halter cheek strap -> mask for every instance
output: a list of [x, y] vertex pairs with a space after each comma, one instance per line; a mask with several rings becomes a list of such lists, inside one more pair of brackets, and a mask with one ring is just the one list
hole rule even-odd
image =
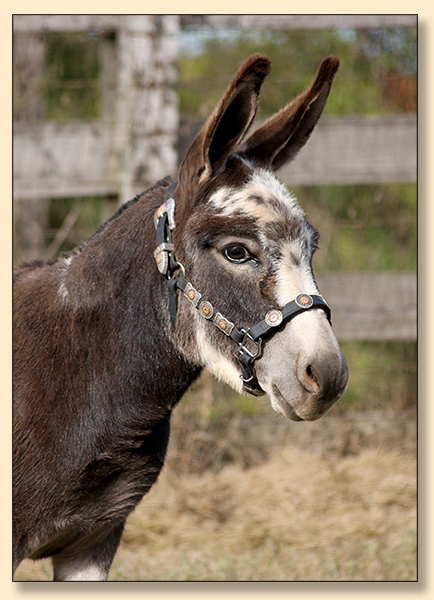
[[[269, 337], [279, 329], [285, 323], [307, 310], [318, 308], [323, 309], [331, 325], [331, 310], [326, 301], [319, 295], [299, 294], [296, 298], [279, 309], [273, 309], [268, 312], [263, 320], [254, 325], [247, 330], [239, 329], [198, 292], [185, 277], [184, 266], [176, 261], [172, 239], [172, 231], [175, 227], [174, 213], [175, 203], [172, 194], [176, 186], [176, 181], [167, 190], [164, 204], [156, 211], [155, 220], [157, 247], [154, 254], [159, 271], [166, 277], [169, 294], [169, 312], [172, 325], [175, 327], [178, 303], [178, 289], [199, 312], [203, 318], [211, 322], [214, 326], [239, 345], [236, 354], [242, 372], [241, 377], [245, 391], [256, 396], [261, 396], [265, 393], [260, 386], [256, 375], [254, 361], [261, 356], [263, 339]], [[172, 279], [173, 273], [182, 270], [177, 279]]]

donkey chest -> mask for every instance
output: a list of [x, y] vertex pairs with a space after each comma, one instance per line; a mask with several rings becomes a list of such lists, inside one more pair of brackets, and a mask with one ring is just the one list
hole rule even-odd
[[[60, 486], [52, 486], [54, 499], [52, 526], [43, 533], [39, 531], [31, 543], [33, 559], [60, 553], [67, 548], [76, 550], [89, 544], [124, 522], [128, 516], [156, 481], [163, 465], [168, 439], [169, 422], [168, 417], [141, 439], [136, 438], [122, 444], [118, 442], [98, 453], [81, 468], [69, 470]], [[64, 483], [69, 480], [69, 485]]]
[[143, 431], [125, 428], [121, 435], [114, 435], [80, 470], [78, 479], [79, 485], [79, 494], [86, 502], [90, 500], [92, 503], [123, 506], [123, 498], [127, 499], [131, 496], [143, 495], [155, 481], [164, 463], [170, 432], [170, 413], [148, 429]]

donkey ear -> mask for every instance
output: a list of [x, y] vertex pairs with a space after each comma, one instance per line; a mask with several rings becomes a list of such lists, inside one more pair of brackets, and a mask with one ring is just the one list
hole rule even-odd
[[331, 56], [324, 59], [321, 63], [312, 86], [275, 115], [269, 119], [244, 142], [238, 147], [237, 152], [249, 159], [259, 166], [276, 170], [292, 159], [305, 144], [309, 138], [321, 115], [326, 103], [334, 77], [339, 67], [339, 59]]
[[258, 104], [260, 88], [265, 77], [269, 73], [271, 61], [265, 56], [257, 54], [250, 57], [240, 68], [231, 81], [225, 93], [214, 111], [191, 145], [180, 167], [179, 178], [180, 182], [186, 177], [190, 182], [197, 177], [211, 176], [222, 167], [229, 156], [242, 139], [254, 118]]

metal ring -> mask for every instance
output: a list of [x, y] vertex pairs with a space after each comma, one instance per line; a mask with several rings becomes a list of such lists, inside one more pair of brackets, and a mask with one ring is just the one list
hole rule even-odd
[[183, 263], [177, 262], [177, 265], [181, 270], [182, 275], [185, 277], [185, 269], [183, 265], [181, 264]]

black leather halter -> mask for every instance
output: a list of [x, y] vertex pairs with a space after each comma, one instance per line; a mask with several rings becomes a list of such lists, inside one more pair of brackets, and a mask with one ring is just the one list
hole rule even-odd
[[[331, 325], [331, 309], [321, 295], [299, 294], [296, 298], [279, 309], [273, 309], [268, 312], [263, 320], [254, 325], [247, 330], [238, 328], [226, 318], [208, 301], [198, 292], [186, 278], [183, 265], [176, 260], [172, 240], [172, 231], [175, 227], [174, 215], [175, 203], [172, 194], [177, 185], [175, 181], [168, 189], [165, 196], [165, 202], [158, 210], [155, 215], [155, 220], [157, 247], [154, 254], [159, 271], [166, 277], [169, 293], [169, 309], [172, 326], [176, 323], [179, 290], [199, 312], [203, 318], [209, 321], [228, 337], [238, 344], [236, 355], [242, 371], [241, 377], [245, 391], [256, 396], [261, 396], [265, 393], [260, 386], [256, 375], [254, 361], [261, 356], [263, 339], [269, 337], [279, 329], [282, 325], [301, 313], [314, 308], [321, 308], [326, 314]], [[182, 271], [176, 279], [171, 278], [178, 270]]]

